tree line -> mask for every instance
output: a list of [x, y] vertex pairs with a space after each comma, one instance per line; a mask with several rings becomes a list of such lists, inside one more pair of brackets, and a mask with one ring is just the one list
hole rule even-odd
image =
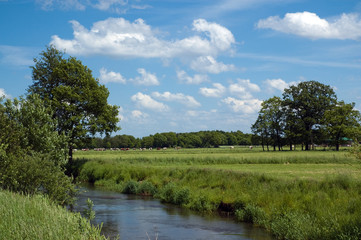
[[285, 89], [282, 98], [275, 96], [264, 101], [257, 119], [251, 128], [254, 135], [261, 142], [263, 149], [273, 147], [273, 150], [282, 150], [283, 146], [288, 145], [291, 151], [297, 145], [301, 145], [303, 150], [310, 150], [317, 144], [322, 144], [334, 146], [339, 150], [340, 145], [352, 140], [357, 143], [361, 135], [360, 121], [361, 119], [359, 111], [355, 109], [355, 104], [342, 101], [338, 101], [337, 97], [333, 89], [329, 85], [325, 85], [316, 81], [305, 81]]
[[158, 133], [141, 138], [136, 138], [133, 136], [127, 135], [106, 136], [103, 138], [94, 138], [88, 143], [83, 145], [82, 148], [155, 148], [172, 147], [195, 148], [218, 147], [222, 145], [252, 145], [252, 134], [246, 134], [240, 131], [230, 132], [220, 131], [204, 131], [185, 133], [178, 133], [172, 132]]

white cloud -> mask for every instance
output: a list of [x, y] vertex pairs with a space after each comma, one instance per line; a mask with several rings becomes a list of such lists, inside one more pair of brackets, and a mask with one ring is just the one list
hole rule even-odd
[[2, 97], [7, 98], [11, 98], [11, 96], [7, 94], [3, 88], [0, 88], [0, 99]]
[[105, 84], [110, 82], [119, 83], [125, 84], [126, 83], [126, 79], [119, 73], [114, 72], [112, 71], [108, 72], [107, 69], [103, 68], [101, 68], [100, 71], [100, 75], [99, 79], [101, 83]]
[[226, 98], [221, 101], [226, 104], [235, 112], [240, 112], [246, 114], [251, 114], [256, 113], [260, 110], [262, 101], [258, 99], [250, 99], [242, 100], [230, 97]]
[[96, 8], [100, 10], [109, 10], [112, 6], [117, 5], [123, 6], [127, 4], [127, 2], [123, 0], [98, 0], [98, 3], [96, 4], [94, 4], [94, 8]]
[[158, 112], [168, 111], [169, 109], [170, 108], [166, 105], [153, 99], [148, 95], [138, 92], [138, 93], [132, 96], [131, 99], [137, 106], [143, 108]]
[[225, 72], [235, 70], [235, 66], [233, 64], [227, 65], [221, 62], [217, 62], [212, 56], [201, 56], [191, 62], [191, 68], [196, 71], [217, 74], [223, 72]]
[[285, 80], [279, 79], [267, 79], [265, 82], [266, 85], [271, 89], [276, 89], [282, 92], [284, 91], [284, 89], [289, 87], [289, 84], [284, 81]]
[[68, 54], [85, 55], [103, 55], [119, 57], [167, 58], [180, 57], [216, 56], [219, 52], [224, 52], [230, 49], [235, 42], [233, 35], [228, 29], [218, 24], [208, 22], [203, 19], [194, 20], [193, 25], [193, 31], [204, 33], [207, 37], [203, 38], [197, 35], [178, 40], [167, 41], [158, 38], [152, 28], [141, 19], [137, 19], [132, 23], [122, 18], [109, 18], [103, 21], [95, 22], [89, 31], [77, 21], [72, 21], [74, 39], [70, 40], [63, 39], [56, 35], [52, 36], [51, 44], [55, 45], [59, 49], [65, 49]]
[[200, 88], [200, 94], [207, 97], [220, 97], [224, 94], [226, 89], [222, 84], [218, 83], [214, 83], [213, 86], [215, 88]]
[[134, 118], [147, 118], [149, 115], [138, 110], [134, 110], [131, 112], [131, 116]]
[[185, 95], [181, 93], [177, 93], [175, 94], [168, 92], [161, 93], [157, 92], [153, 92], [152, 95], [155, 98], [165, 101], [173, 101], [178, 102], [189, 107], [200, 107], [201, 105], [199, 102], [194, 99], [194, 97]]
[[340, 16], [328, 20], [320, 18], [316, 13], [306, 12], [288, 13], [286, 14], [283, 19], [278, 16], [272, 16], [266, 19], [260, 20], [257, 24], [257, 28], [268, 28], [285, 33], [293, 34], [312, 39], [351, 39], [355, 40], [361, 38], [361, 21], [358, 14], [343, 14]]
[[222, 51], [224, 51], [228, 50], [235, 41], [233, 34], [226, 28], [218, 24], [214, 23], [210, 23], [203, 19], [196, 19], [198, 20], [194, 20], [193, 25], [194, 29], [199, 32], [205, 32], [209, 37], [211, 41], [212, 45], [213, 45], [218, 49]]
[[247, 79], [238, 79], [237, 83], [231, 84], [229, 87], [229, 89], [230, 93], [238, 96], [243, 99], [248, 99], [252, 98], [252, 96], [251, 92], [259, 92], [260, 90], [259, 86], [256, 84], [251, 83], [251, 81]]
[[208, 81], [208, 76], [206, 75], [200, 74], [196, 74], [192, 77], [188, 75], [187, 74], [185, 71], [181, 70], [182, 71], [177, 71], [177, 76], [180, 81], [187, 84], [200, 84], [200, 83]]
[[138, 68], [138, 73], [142, 76], [138, 76], [133, 79], [130, 79], [130, 81], [137, 85], [142, 85], [147, 86], [158, 85], [160, 84], [155, 74], [150, 73], [146, 71], [146, 70], [142, 68]]
[[58, 7], [62, 9], [69, 10], [69, 9], [76, 10], [85, 10], [86, 8], [85, 4], [78, 0], [36, 0], [36, 3], [40, 5], [42, 9], [47, 11]]

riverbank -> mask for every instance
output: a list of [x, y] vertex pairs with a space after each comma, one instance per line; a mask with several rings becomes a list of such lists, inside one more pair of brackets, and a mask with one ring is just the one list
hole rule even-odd
[[47, 198], [39, 195], [35, 195], [31, 197], [0, 190], [0, 239], [14, 240], [21, 239], [37, 240], [42, 239], [63, 240], [67, 239], [78, 240], [88, 239], [97, 240], [105, 240], [106, 238], [100, 234], [100, 227], [92, 226], [89, 221], [81, 216], [80, 213], [73, 213], [60, 206], [50, 202]]
[[235, 151], [220, 149], [201, 150], [161, 151], [151, 153], [129, 152], [77, 153], [79, 179], [85, 181], [120, 192], [147, 195], [151, 195], [164, 201], [202, 212], [209, 213], [220, 211], [233, 215], [239, 221], [249, 222], [266, 229], [279, 239], [357, 239], [361, 237], [361, 203], [360, 180], [361, 166], [355, 159], [344, 153], [328, 152], [286, 152], [276, 153], [250, 152], [244, 149]]

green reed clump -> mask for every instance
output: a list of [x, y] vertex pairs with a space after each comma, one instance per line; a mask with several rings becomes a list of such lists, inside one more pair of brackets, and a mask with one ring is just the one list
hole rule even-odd
[[140, 195], [153, 196], [157, 193], [157, 189], [151, 182], [147, 181], [143, 181], [138, 185], [136, 193]]
[[5, 239], [9, 240], [26, 239], [35, 240], [42, 239], [63, 240], [70, 239], [74, 240], [93, 239], [107, 239], [100, 234], [101, 230], [101, 226], [96, 227], [91, 225], [88, 219], [81, 217], [80, 213], [71, 213], [64, 208], [51, 202], [45, 196], [36, 195], [31, 197], [8, 192], [6, 191], [0, 191], [0, 239]]
[[176, 186], [174, 183], [169, 183], [163, 187], [160, 191], [160, 193], [158, 197], [164, 202], [170, 203], [178, 205], [185, 205], [189, 203], [190, 201], [190, 192], [188, 188], [180, 187]]
[[123, 188], [122, 192], [128, 194], [136, 194], [138, 192], [139, 184], [137, 181], [131, 180], [129, 181], [124, 184], [124, 188]]

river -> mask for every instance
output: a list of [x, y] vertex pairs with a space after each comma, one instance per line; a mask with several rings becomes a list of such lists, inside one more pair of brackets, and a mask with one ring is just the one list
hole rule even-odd
[[114, 192], [101, 190], [88, 187], [80, 194], [75, 210], [80, 211], [86, 207], [86, 201], [89, 197], [93, 202], [96, 216], [92, 223], [99, 224], [103, 222], [103, 234], [112, 238], [118, 236], [122, 240], [133, 240], [137, 239], [156, 240], [188, 240], [192, 239], [203, 240], [236, 240], [234, 239], [243, 240], [272, 240], [271, 235], [262, 229], [254, 227], [250, 224], [236, 223], [230, 218], [217, 216], [202, 216], [189, 210], [180, 208], [176, 206], [162, 203], [158, 200], [152, 198], [139, 196], [122, 194]]

